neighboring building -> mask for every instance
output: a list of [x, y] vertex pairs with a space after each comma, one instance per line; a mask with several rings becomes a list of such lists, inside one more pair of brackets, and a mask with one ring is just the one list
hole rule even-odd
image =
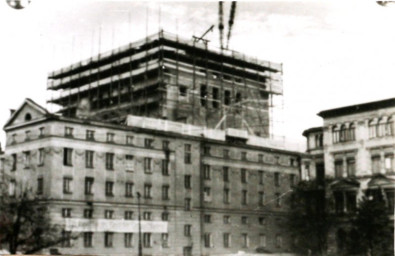
[[323, 181], [325, 176], [335, 180], [328, 185], [332, 199], [332, 209], [339, 217], [339, 222], [330, 238], [331, 250], [336, 250], [332, 247], [337, 244], [337, 250], [341, 251], [344, 246], [343, 242], [346, 236], [351, 235], [353, 231], [347, 229], [347, 217], [353, 214], [357, 210], [358, 201], [364, 194], [374, 199], [379, 196], [384, 198], [392, 218], [394, 213], [395, 171], [395, 164], [394, 160], [395, 150], [394, 120], [395, 116], [395, 98], [322, 111], [318, 115], [323, 118], [324, 126], [306, 130], [303, 134], [307, 140], [307, 152], [311, 155], [311, 159], [306, 158], [302, 160], [302, 178]]
[[208, 255], [247, 252], [290, 252], [291, 240], [283, 224], [289, 209], [289, 195], [300, 176], [299, 164], [302, 154], [281, 142], [270, 139], [270, 102], [273, 95], [282, 94], [282, 65], [249, 58], [237, 53], [228, 51], [218, 52], [208, 49], [207, 45], [174, 38], [162, 32], [157, 35], [51, 73], [49, 77], [48, 89], [59, 91], [59, 95], [49, 101], [62, 105], [59, 114], [52, 114], [28, 98], [13, 114], [4, 127], [7, 138], [4, 168], [10, 178], [10, 193], [18, 193], [16, 187], [33, 187], [38, 195], [50, 199], [52, 220], [65, 225], [64, 235], [68, 236], [72, 230], [83, 233], [78, 240], [64, 243], [58, 250], [64, 254], [138, 254], [138, 192], [140, 196], [143, 252], [149, 255]]

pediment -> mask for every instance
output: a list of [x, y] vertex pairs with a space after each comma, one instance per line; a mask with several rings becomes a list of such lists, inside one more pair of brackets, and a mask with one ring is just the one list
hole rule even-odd
[[368, 188], [372, 189], [376, 188], [385, 187], [395, 187], [395, 180], [389, 178], [384, 175], [380, 174], [371, 178], [371, 179], [368, 183]]
[[13, 126], [18, 125], [25, 123], [28, 123], [35, 120], [40, 119], [44, 117], [50, 113], [44, 108], [36, 103], [32, 100], [27, 98], [24, 101], [18, 109], [15, 110], [11, 116], [4, 126], [4, 129], [6, 129]]
[[349, 190], [358, 189], [360, 186], [360, 182], [356, 181], [358, 180], [353, 179], [345, 178], [347, 179], [342, 179], [334, 181], [330, 186], [332, 190]]

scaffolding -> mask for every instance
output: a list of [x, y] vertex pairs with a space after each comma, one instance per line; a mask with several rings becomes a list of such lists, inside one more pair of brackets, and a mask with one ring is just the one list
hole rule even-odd
[[249, 133], [268, 138], [273, 127], [271, 120], [273, 104], [273, 97], [282, 96], [282, 64], [259, 60], [231, 50], [213, 48], [206, 42], [201, 43], [194, 40], [187, 40], [166, 32], [161, 31], [139, 41], [98, 55], [53, 72], [49, 73], [47, 88], [58, 95], [47, 101], [61, 106], [60, 113], [66, 116], [86, 118], [118, 123], [124, 123], [128, 114], [157, 118], [220, 129], [228, 128], [247, 129]]

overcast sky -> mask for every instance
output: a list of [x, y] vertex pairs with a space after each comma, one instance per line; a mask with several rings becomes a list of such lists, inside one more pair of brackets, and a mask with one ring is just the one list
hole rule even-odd
[[[278, 129], [274, 133], [281, 133], [291, 140], [303, 142], [302, 131], [313, 126], [320, 126], [323, 121], [316, 115], [320, 110], [395, 97], [395, 3], [384, 8], [373, 1], [332, 1], [238, 2], [235, 21], [229, 48], [261, 59], [283, 63], [284, 77], [283, 115], [276, 119]], [[13, 10], [2, 0], [0, 4], [0, 89], [0, 124], [3, 126], [9, 117], [9, 109], [19, 107], [23, 100], [28, 97], [45, 106], [52, 93], [46, 91], [46, 79], [48, 72], [89, 56], [142, 38], [149, 34], [157, 33], [160, 28], [188, 39], [193, 35], [201, 35], [212, 25], [218, 25], [218, 2], [155, 2], [76, 0], [33, 0], [29, 6], [22, 10]], [[218, 46], [219, 36], [217, 27], [205, 37], [210, 40], [212, 45]], [[225, 23], [229, 17], [230, 2], [225, 2]], [[5, 136], [1, 131], [0, 140], [4, 146]], [[48, 105], [49, 110], [55, 109]]]

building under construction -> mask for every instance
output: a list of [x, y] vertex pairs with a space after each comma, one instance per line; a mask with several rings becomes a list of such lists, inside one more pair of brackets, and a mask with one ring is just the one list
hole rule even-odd
[[56, 95], [48, 101], [62, 106], [60, 111], [64, 116], [84, 118], [119, 123], [123, 123], [128, 114], [163, 119], [214, 128], [237, 128], [248, 129], [249, 133], [268, 138], [270, 131], [270, 110], [273, 95], [282, 95], [282, 64], [258, 60], [233, 51], [212, 49], [202, 40], [186, 40], [162, 31], [139, 41], [107, 52], [50, 73], [48, 81], [48, 89], [56, 91]]

